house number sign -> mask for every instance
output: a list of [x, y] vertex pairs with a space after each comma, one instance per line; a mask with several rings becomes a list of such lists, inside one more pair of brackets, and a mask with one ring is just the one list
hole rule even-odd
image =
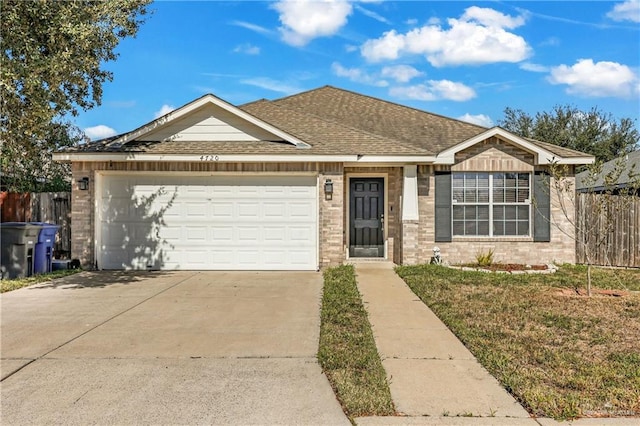
[[203, 161], [219, 161], [219, 156], [217, 155], [201, 155], [200, 160]]

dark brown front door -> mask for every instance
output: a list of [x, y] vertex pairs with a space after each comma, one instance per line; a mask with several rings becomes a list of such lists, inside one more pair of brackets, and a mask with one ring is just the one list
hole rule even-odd
[[350, 178], [350, 214], [349, 223], [350, 229], [349, 240], [349, 257], [384, 257], [383, 223], [384, 219], [384, 178]]

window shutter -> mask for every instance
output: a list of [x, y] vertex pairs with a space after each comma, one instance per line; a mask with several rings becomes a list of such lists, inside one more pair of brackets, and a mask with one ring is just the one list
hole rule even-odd
[[451, 182], [451, 172], [442, 173], [438, 172], [435, 175], [435, 242], [450, 242], [452, 239], [451, 219], [452, 205]]
[[533, 236], [534, 242], [550, 242], [550, 197], [549, 176], [543, 172], [536, 172], [534, 176], [534, 201], [533, 199], [534, 211]]

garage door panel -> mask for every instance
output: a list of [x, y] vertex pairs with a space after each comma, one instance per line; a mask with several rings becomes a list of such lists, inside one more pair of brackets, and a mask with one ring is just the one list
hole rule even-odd
[[242, 269], [249, 270], [315, 269], [317, 265], [317, 203], [316, 176], [173, 176], [169, 174], [160, 176], [145, 175], [135, 177], [105, 176], [100, 209], [101, 267], [107, 269], [142, 269], [150, 267], [164, 269]]

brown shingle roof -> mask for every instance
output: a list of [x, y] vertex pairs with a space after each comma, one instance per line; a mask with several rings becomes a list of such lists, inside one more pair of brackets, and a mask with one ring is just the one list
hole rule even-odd
[[[164, 154], [200, 154], [211, 151], [217, 154], [230, 154], [355, 155], [404, 155], [431, 156], [487, 131], [487, 128], [349, 91], [328, 86], [271, 101], [261, 99], [238, 107], [257, 118], [310, 145], [308, 149], [297, 148], [291, 144], [274, 141], [245, 142], [241, 141], [173, 141], [141, 142], [133, 140], [122, 145], [109, 144], [121, 136], [114, 137], [65, 150], [67, 152], [138, 152]], [[561, 157], [585, 157], [583, 153], [527, 138], [532, 143]]]
[[276, 105], [300, 111], [355, 128], [393, 139], [430, 152], [439, 152], [487, 130], [480, 126], [426, 112], [420, 110], [330, 86], [324, 87], [273, 101]]

